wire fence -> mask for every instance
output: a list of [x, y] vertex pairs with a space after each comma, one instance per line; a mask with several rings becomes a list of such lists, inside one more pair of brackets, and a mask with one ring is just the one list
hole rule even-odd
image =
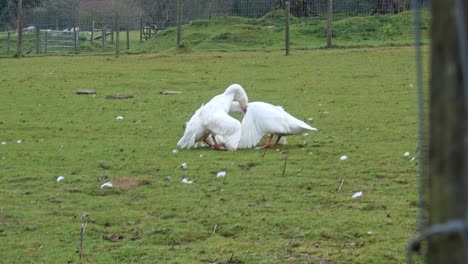
[[[177, 47], [177, 42], [181, 41], [184, 46], [192, 49], [209, 50], [249, 50], [284, 49], [285, 15], [286, 3], [289, 2], [291, 20], [290, 29], [291, 47], [295, 49], [324, 48], [327, 43], [327, 22], [329, 15], [333, 22], [332, 34], [334, 46], [362, 46], [407, 45], [413, 44], [413, 20], [411, 0], [223, 0], [29, 0], [23, 0], [22, 19], [18, 20], [17, 0], [3, 0], [0, 4], [0, 55], [12, 55], [18, 52], [18, 24], [22, 24], [22, 54], [61, 52], [85, 53], [92, 52], [113, 52], [117, 45], [130, 52], [161, 51]], [[422, 42], [429, 42], [427, 31], [430, 19], [429, 0], [418, 0], [423, 10], [421, 29], [423, 33]], [[116, 32], [122, 32], [117, 44]], [[331, 1], [332, 10], [328, 9]]]

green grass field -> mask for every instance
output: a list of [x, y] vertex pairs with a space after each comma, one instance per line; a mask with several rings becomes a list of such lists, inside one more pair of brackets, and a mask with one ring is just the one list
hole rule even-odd
[[[80, 224], [87, 222], [83, 245], [83, 263], [301, 263], [325, 261], [332, 263], [402, 263], [405, 259], [407, 242], [416, 233], [417, 207], [417, 161], [410, 161], [417, 148], [416, 92], [413, 47], [296, 51], [285, 57], [282, 52], [171, 53], [125, 56], [63, 56], [0, 60], [0, 143], [0, 232], [3, 263], [79, 263]], [[243, 84], [251, 101], [264, 101], [283, 106], [290, 113], [320, 129], [307, 136], [290, 136], [287, 145], [265, 151], [252, 149], [229, 152], [220, 152], [207, 148], [173, 151], [184, 130], [183, 126], [197, 108], [234, 82]], [[131, 94], [135, 98], [118, 100], [105, 99], [110, 94]], [[96, 89], [97, 95], [76, 95], [78, 88]], [[181, 90], [181, 95], [161, 95], [163, 89]], [[110, 179], [118, 186], [101, 190], [100, 186]], [[215, 177], [219, 170], [227, 170], [227, 177], [222, 179]], [[357, 191], [363, 191], [362, 199], [350, 198]], [[182, 177], [194, 181], [192, 185], [181, 183]], [[179, 168], [184, 161], [189, 165], [187, 171]], [[347, 155], [349, 159], [341, 162], [341, 155]], [[412, 153], [409, 157], [402, 156], [405, 151]], [[61, 174], [66, 179], [56, 182]]]

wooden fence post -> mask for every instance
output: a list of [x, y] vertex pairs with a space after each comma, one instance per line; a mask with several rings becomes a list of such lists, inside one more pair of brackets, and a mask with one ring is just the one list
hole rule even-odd
[[10, 52], [11, 44], [11, 33], [12, 32], [8, 31], [7, 36], [7, 54], [11, 53]]
[[[463, 60], [465, 56], [462, 51], [467, 46], [461, 46], [460, 42], [465, 41], [461, 27], [468, 28], [468, 6], [464, 0], [457, 3], [465, 3], [464, 8], [456, 7], [455, 0], [433, 0], [431, 10], [432, 17], [431, 26], [431, 44], [430, 105], [429, 168], [429, 177], [426, 182], [429, 193], [429, 225], [432, 227], [462, 220], [466, 229], [468, 208], [468, 145], [466, 140], [468, 136], [467, 118], [468, 118], [467, 92], [463, 87], [467, 85], [468, 79], [464, 72], [464, 67], [468, 67]], [[429, 237], [427, 255], [428, 263], [468, 263], [468, 256], [466, 251], [467, 243], [466, 238], [467, 230], [460, 227], [456, 229]], [[462, 23], [457, 23], [457, 18], [461, 19]], [[465, 14], [460, 16], [460, 12]]]
[[22, 42], [23, 24], [23, 20], [22, 15], [23, 17], [22, 10], [22, 0], [18, 0], [17, 17], [18, 17], [17, 28], [18, 26], [17, 49], [17, 58], [20, 59], [22, 58]]
[[143, 39], [143, 20], [144, 19], [140, 18], [140, 44], [142, 43]]
[[183, 12], [183, 2], [182, 0], [178, 0], [177, 9], [177, 45], [179, 45], [181, 41], [181, 37], [182, 33], [181, 32]]
[[105, 26], [103, 27], [102, 28], [102, 36], [101, 40], [102, 44], [102, 51], [105, 51], [106, 47], [106, 30]]
[[35, 29], [35, 44], [36, 54], [39, 54], [40, 52], [40, 30], [37, 26]]
[[116, 41], [116, 57], [119, 57], [120, 55], [120, 37], [119, 20], [119, 15], [120, 14], [116, 13], [115, 19], [115, 23]]
[[290, 2], [288, 1], [286, 2], [286, 6], [285, 15], [286, 19], [285, 24], [286, 22], [285, 31], [285, 54], [287, 57], [290, 53]]
[[114, 44], [114, 35], [115, 29], [114, 31], [115, 24], [113, 27], [112, 25], [110, 31], [111, 35], [110, 33], [111, 37], [111, 44]]
[[45, 34], [44, 49], [44, 53], [47, 54], [48, 44], [48, 32], [46, 29]]
[[77, 53], [78, 52], [77, 39], [78, 41], [76, 26], [74, 26], [73, 29], [73, 43], [74, 45], [73, 50], [74, 48], [74, 53]]
[[126, 34], [126, 38], [127, 50], [130, 49], [130, 41], [129, 39], [130, 33], [128, 25], [127, 24]]
[[92, 43], [94, 38], [95, 24], [94, 18], [92, 21], [92, 27], [90, 41]]
[[328, 0], [328, 13], [327, 30], [327, 48], [332, 48], [332, 25], [333, 7], [333, 0]]

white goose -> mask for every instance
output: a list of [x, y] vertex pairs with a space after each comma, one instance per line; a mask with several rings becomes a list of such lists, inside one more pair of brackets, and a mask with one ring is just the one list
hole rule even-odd
[[[276, 106], [263, 102], [250, 102], [248, 105], [248, 110], [243, 118], [241, 126], [241, 137], [238, 148], [248, 148], [256, 146], [258, 143], [266, 133], [270, 133], [268, 140], [261, 148], [266, 148], [276, 146], [279, 142], [282, 136], [288, 135], [299, 134], [306, 130], [316, 131], [318, 129], [311, 126], [289, 114], [280, 106]], [[236, 102], [232, 102], [230, 112], [241, 112], [241, 106]], [[273, 145], [271, 142], [274, 135], [279, 136]]]
[[[225, 144], [228, 150], [236, 150], [241, 136], [241, 125], [239, 121], [229, 115], [228, 114], [232, 101], [237, 100], [239, 111], [247, 112], [248, 98], [246, 92], [239, 84], [232, 84], [227, 88], [223, 94], [218, 95], [213, 98], [206, 104], [201, 106], [194, 114], [190, 120], [186, 124], [186, 128], [183, 136], [177, 144], [182, 148], [189, 148], [194, 146], [196, 142], [203, 141], [216, 149], [223, 150], [224, 148], [216, 142], [215, 135], [222, 136]], [[214, 144], [207, 139], [211, 133]]]

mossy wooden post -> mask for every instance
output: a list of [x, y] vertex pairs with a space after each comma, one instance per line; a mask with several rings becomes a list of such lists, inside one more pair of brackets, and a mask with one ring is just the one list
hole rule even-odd
[[11, 53], [10, 52], [11, 44], [11, 33], [12, 32], [8, 31], [7, 36], [7, 54]]
[[183, 10], [183, 2], [182, 0], [178, 0], [177, 5], [177, 45], [179, 45], [181, 41], [181, 37], [182, 35], [181, 30], [182, 24], [182, 20], [183, 14], [182, 16]]
[[39, 54], [40, 52], [40, 30], [37, 26], [35, 29], [35, 44], [36, 54]]
[[116, 42], [116, 57], [119, 57], [120, 55], [120, 37], [119, 20], [119, 15], [120, 14], [116, 13], [115, 18], [115, 24]]
[[22, 0], [18, 0], [17, 13], [17, 29], [18, 33], [17, 42], [17, 58], [20, 59], [22, 58], [22, 35], [23, 31], [22, 8]]
[[[428, 189], [429, 197], [429, 225], [443, 224], [449, 221], [465, 219], [468, 214], [468, 141], [468, 119], [464, 97], [468, 95], [464, 92], [463, 85], [468, 79], [463, 80], [461, 56], [459, 50], [456, 20], [454, 0], [432, 0], [431, 5], [432, 12], [431, 31], [431, 56], [430, 93], [430, 119], [429, 165]], [[439, 234], [430, 238], [428, 244], [427, 263], [468, 263], [468, 256], [464, 254], [464, 241], [460, 234]], [[465, 16], [462, 21], [467, 29], [468, 6], [465, 1], [464, 9]]]
[[105, 51], [106, 47], [106, 30], [105, 26], [103, 27], [102, 28], [102, 34], [101, 32], [102, 36], [101, 40], [102, 44], [102, 51]]
[[290, 53], [290, 2], [288, 1], [286, 2], [285, 15], [286, 19], [285, 24], [285, 54], [287, 57]]
[[333, 7], [333, 0], [328, 0], [328, 12], [327, 29], [327, 48], [332, 48], [332, 25]]

